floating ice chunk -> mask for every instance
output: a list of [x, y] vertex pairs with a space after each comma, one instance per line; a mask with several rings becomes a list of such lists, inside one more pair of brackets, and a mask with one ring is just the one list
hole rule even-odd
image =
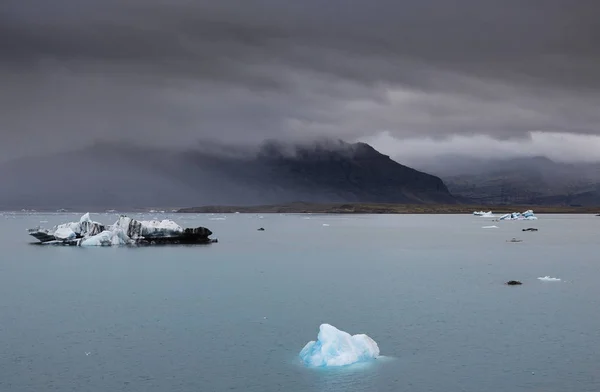
[[318, 335], [317, 340], [308, 342], [299, 354], [305, 365], [313, 367], [329, 367], [350, 365], [351, 364], [375, 359], [379, 356], [380, 352], [379, 348], [376, 342], [368, 336], [363, 334], [351, 335], [328, 324], [321, 324]]
[[561, 281], [561, 279], [560, 278], [556, 278], [548, 276], [543, 276], [545, 277], [539, 277], [536, 279], [543, 281], [550, 282], [554, 282]]
[[498, 226], [493, 225], [491, 226], [484, 226], [481, 228], [486, 229], [491, 229], [498, 228]]
[[92, 236], [98, 234], [104, 230], [104, 226], [97, 222], [92, 221], [88, 212], [80, 218], [79, 222], [71, 222], [55, 226], [51, 232], [52, 235], [57, 232], [61, 232], [68, 233], [68, 230], [72, 231], [77, 237]]
[[474, 214], [472, 215], [483, 217], [494, 217], [494, 215], [492, 211], [484, 212], [486, 211], [476, 211], [472, 213]]
[[116, 228], [112, 230], [106, 230], [101, 233], [94, 236], [82, 239], [79, 246], [109, 246], [128, 245], [134, 243], [121, 228]]
[[498, 220], [536, 220], [538, 219], [534, 214], [532, 210], [528, 210], [522, 213], [514, 212], [510, 214], [506, 214], [501, 216]]
[[71, 228], [67, 227], [61, 227], [63, 228], [58, 228], [53, 234], [56, 239], [61, 240], [70, 240], [76, 238], [76, 234]]
[[150, 221], [141, 221], [141, 232], [142, 236], [147, 237], [161, 236], [164, 237], [179, 235], [183, 232], [183, 228], [175, 222], [171, 220], [166, 219], [161, 221], [154, 220]]
[[126, 216], [120, 216], [118, 221], [111, 227], [111, 230], [117, 229], [122, 229], [126, 234], [126, 235], [132, 239], [162, 237], [170, 237], [177, 236], [183, 233], [183, 228], [172, 220], [164, 220], [160, 221], [156, 220], [148, 221], [138, 221]]
[[29, 234], [43, 243], [48, 244], [76, 245], [87, 246], [130, 245], [137, 244], [156, 244], [209, 243], [213, 241], [208, 237], [213, 233], [203, 227], [184, 229], [172, 220], [139, 221], [122, 215], [114, 224], [108, 227], [96, 222], [92, 221], [89, 213], [82, 216], [79, 222], [72, 222], [59, 225], [50, 230], [43, 229], [39, 227], [28, 230]]

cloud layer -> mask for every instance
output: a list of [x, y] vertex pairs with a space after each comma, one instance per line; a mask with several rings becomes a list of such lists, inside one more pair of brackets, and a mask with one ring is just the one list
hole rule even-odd
[[[132, 140], [140, 143], [185, 146], [204, 140], [255, 144], [267, 138], [304, 139], [325, 136], [354, 140], [381, 140], [380, 134], [397, 141], [422, 139], [412, 146], [424, 154], [463, 137], [472, 141], [460, 144], [461, 153], [470, 154], [479, 149], [478, 140], [494, 140], [498, 143], [537, 143], [531, 135], [556, 133], [573, 146], [559, 153], [564, 160], [580, 157], [578, 135], [600, 135], [600, 26], [597, 22], [600, 4], [593, 0], [456, 0], [354, 0], [307, 0], [300, 2], [273, 0], [232, 1], [146, 0], [4, 0], [0, 6], [0, 43], [3, 53], [0, 69], [0, 130], [5, 141], [0, 148], [3, 158], [83, 146], [95, 140]], [[549, 154], [555, 149], [551, 144], [536, 153]]]

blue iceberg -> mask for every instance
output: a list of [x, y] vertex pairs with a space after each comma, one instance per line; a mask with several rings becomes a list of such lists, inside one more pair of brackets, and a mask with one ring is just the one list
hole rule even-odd
[[522, 213], [514, 212], [510, 214], [506, 214], [501, 216], [498, 220], [536, 220], [538, 219], [535, 215], [532, 210], [528, 210]]
[[321, 324], [318, 335], [317, 340], [308, 342], [302, 350], [299, 355], [306, 366], [315, 367], [328, 367], [343, 366], [375, 359], [379, 356], [380, 352], [379, 348], [376, 342], [368, 336], [364, 334], [351, 335], [328, 324]]

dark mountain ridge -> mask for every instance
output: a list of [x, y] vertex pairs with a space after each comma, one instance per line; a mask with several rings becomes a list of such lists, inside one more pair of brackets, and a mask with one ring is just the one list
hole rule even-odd
[[129, 145], [97, 144], [81, 150], [43, 157], [15, 160], [0, 165], [0, 177], [4, 183], [0, 198], [0, 209], [34, 208], [39, 209], [77, 208], [96, 209], [114, 208], [179, 207], [205, 205], [250, 205], [284, 203], [299, 201], [318, 203], [344, 202], [397, 203], [455, 203], [456, 199], [451, 195], [441, 179], [400, 164], [363, 143], [350, 144], [340, 141], [321, 141], [310, 144], [290, 144], [267, 142], [257, 150], [224, 148], [218, 151], [211, 146], [185, 150], [150, 148]]

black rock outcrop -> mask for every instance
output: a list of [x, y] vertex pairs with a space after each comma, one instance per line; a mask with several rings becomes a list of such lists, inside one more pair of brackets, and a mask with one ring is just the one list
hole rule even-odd
[[137, 245], [181, 245], [208, 244], [217, 242], [217, 240], [209, 238], [212, 233], [210, 230], [204, 227], [198, 227], [196, 228], [186, 228], [181, 234], [176, 236], [160, 237], [160, 236], [148, 238], [138, 241]]

